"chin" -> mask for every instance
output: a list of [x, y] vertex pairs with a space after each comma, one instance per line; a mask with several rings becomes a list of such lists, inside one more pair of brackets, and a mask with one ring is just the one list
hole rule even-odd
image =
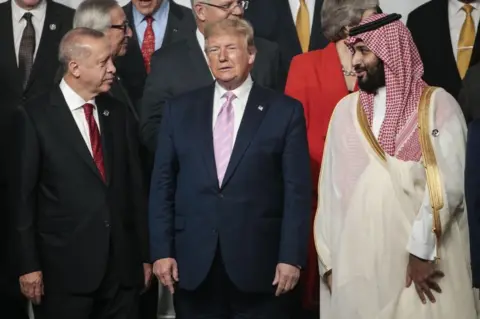
[[110, 83], [107, 83], [103, 84], [100, 88], [100, 93], [105, 93], [109, 91], [110, 91], [111, 87], [111, 84]]

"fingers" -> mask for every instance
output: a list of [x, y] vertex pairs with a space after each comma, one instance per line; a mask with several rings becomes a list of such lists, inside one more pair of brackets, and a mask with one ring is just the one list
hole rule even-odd
[[287, 280], [285, 276], [280, 276], [277, 287], [275, 295], [278, 296], [279, 296], [283, 293], [284, 293], [285, 288], [287, 283]]
[[275, 275], [274, 279], [272, 283], [273, 286], [277, 285], [279, 283], [280, 275], [278, 269], [276, 269]]
[[172, 266], [173, 268], [173, 278], [177, 283], [179, 280], [178, 271], [178, 267], [176, 263]]
[[277, 288], [276, 293], [275, 295], [278, 296], [294, 289], [298, 282], [299, 277], [295, 275], [284, 275], [280, 274], [279, 276]]
[[406, 278], [406, 286], [408, 289], [411, 285], [413, 280], [412, 279], [410, 272], [410, 267], [407, 267]]
[[412, 277], [411, 279], [410, 275], [407, 274], [406, 281], [406, 287], [409, 288], [411, 286], [412, 282]]
[[439, 270], [435, 270], [429, 277], [432, 279], [443, 278], [445, 276], [443, 272]]
[[415, 284], [415, 289], [422, 303], [424, 304], [426, 303], [426, 299], [422, 289], [416, 282]]
[[40, 304], [43, 290], [44, 289], [40, 286], [42, 285], [35, 285], [34, 290], [34, 295], [32, 301], [34, 304], [38, 305]]
[[44, 294], [44, 290], [42, 282], [22, 282], [21, 285], [21, 289], [22, 293], [26, 298], [30, 300], [35, 304], [39, 304], [41, 300], [42, 295]]
[[287, 280], [285, 287], [285, 292], [287, 292], [293, 290], [298, 282], [298, 277], [294, 276], [290, 277], [288, 277]]
[[426, 281], [419, 285], [423, 291], [425, 295], [426, 295], [430, 302], [435, 303], [436, 301], [434, 296], [431, 290]]
[[432, 290], [433, 290], [438, 293], [441, 293], [442, 292], [440, 286], [435, 281], [429, 280], [427, 282], [428, 287]]

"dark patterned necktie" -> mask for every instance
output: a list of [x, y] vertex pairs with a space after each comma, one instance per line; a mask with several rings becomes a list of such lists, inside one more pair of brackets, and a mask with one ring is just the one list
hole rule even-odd
[[19, 68], [22, 75], [22, 79], [23, 89], [25, 89], [27, 85], [29, 79], [33, 64], [35, 48], [36, 45], [35, 40], [35, 31], [32, 23], [32, 19], [33, 15], [29, 12], [27, 12], [22, 16], [26, 21], [26, 26], [23, 32], [20, 44], [19, 53]]
[[88, 124], [91, 144], [92, 154], [93, 159], [102, 178], [104, 182], [106, 181], [105, 176], [104, 161], [102, 148], [101, 139], [98, 127], [93, 114], [93, 110], [94, 106], [90, 103], [86, 103], [83, 107], [84, 112], [86, 120]]

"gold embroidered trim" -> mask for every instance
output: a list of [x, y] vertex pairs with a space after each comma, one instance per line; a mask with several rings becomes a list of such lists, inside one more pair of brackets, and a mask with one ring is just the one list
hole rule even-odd
[[360, 97], [358, 97], [357, 108], [357, 118], [361, 129], [365, 137], [372, 148], [379, 157], [384, 161], [386, 161], [386, 156], [384, 151], [378, 142], [373, 133], [368, 122], [368, 120], [364, 110], [361, 104]]
[[430, 202], [432, 209], [433, 221], [432, 232], [435, 234], [437, 242], [437, 260], [439, 257], [438, 251], [440, 236], [441, 238], [442, 228], [440, 217], [440, 210], [444, 207], [444, 202], [439, 168], [436, 159], [435, 154], [430, 136], [429, 117], [429, 113], [432, 92], [433, 93], [437, 87], [426, 87], [423, 92], [420, 100], [418, 112], [419, 138], [422, 151], [423, 160], [423, 164], [425, 168], [427, 181], [427, 187], [429, 192]]

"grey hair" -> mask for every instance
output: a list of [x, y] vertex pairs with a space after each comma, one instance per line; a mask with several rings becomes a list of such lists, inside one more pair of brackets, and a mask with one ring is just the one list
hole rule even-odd
[[[250, 53], [255, 53], [256, 49], [254, 41], [254, 31], [252, 26], [247, 20], [241, 19], [226, 19], [211, 23], [206, 25], [204, 33], [205, 41], [207, 41], [209, 37], [216, 35], [226, 34], [230, 34], [239, 35], [244, 37], [247, 45], [247, 47]], [[205, 46], [205, 51], [209, 50]]]
[[59, 61], [65, 74], [68, 69], [68, 64], [73, 60], [81, 59], [90, 56], [91, 52], [90, 46], [85, 43], [85, 39], [89, 38], [92, 39], [101, 39], [105, 37], [104, 33], [99, 31], [87, 28], [80, 27], [71, 30], [65, 34], [60, 43], [59, 48]]
[[379, 0], [325, 0], [323, 3], [321, 12], [322, 32], [329, 41], [334, 42], [344, 39], [348, 36], [346, 27], [354, 26], [359, 24], [365, 11], [370, 10], [378, 11]]
[[110, 14], [111, 10], [121, 6], [115, 0], [85, 0], [80, 4], [76, 10], [73, 23], [73, 27], [76, 28], [81, 27], [93, 29], [101, 32], [105, 32], [110, 28], [111, 24], [111, 18]]

